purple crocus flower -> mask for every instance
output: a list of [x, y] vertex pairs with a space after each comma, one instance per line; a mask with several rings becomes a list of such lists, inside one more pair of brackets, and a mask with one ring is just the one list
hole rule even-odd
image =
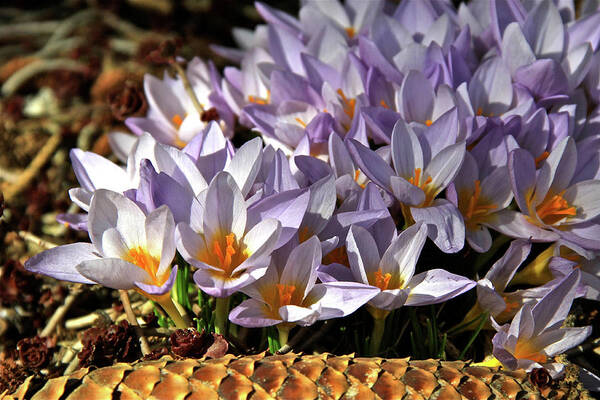
[[195, 107], [180, 78], [173, 79], [165, 72], [162, 81], [147, 73], [144, 78], [144, 90], [149, 106], [148, 115], [144, 117], [130, 117], [124, 122], [137, 136], [147, 131], [160, 142], [182, 148], [196, 135], [204, 130], [206, 123], [211, 120], [218, 120], [224, 130], [230, 137], [233, 132], [233, 115], [222, 99], [215, 101], [217, 95], [211, 86], [220, 84], [213, 81], [209, 67], [200, 58], [195, 58], [188, 63], [186, 73], [195, 95], [204, 110], [201, 116]]
[[353, 312], [371, 299], [379, 291], [375, 288], [352, 282], [334, 282], [317, 284], [317, 268], [321, 261], [321, 245], [316, 236], [312, 237], [291, 250], [283, 267], [272, 264], [263, 277], [252, 284], [240, 289], [251, 298], [244, 301], [230, 312], [229, 319], [236, 324], [248, 327], [260, 327], [278, 325], [284, 343], [287, 339], [287, 333], [293, 325], [310, 325], [319, 320], [343, 317]]
[[441, 250], [450, 253], [459, 251], [464, 246], [465, 229], [462, 217], [455, 205], [448, 200], [435, 198], [453, 181], [461, 166], [466, 151], [464, 142], [447, 145], [439, 142], [429, 141], [429, 136], [421, 136], [427, 146], [422, 145], [416, 133], [403, 120], [399, 120], [394, 127], [392, 135], [391, 154], [394, 170], [376, 153], [354, 140], [349, 140], [348, 147], [355, 161], [366, 175], [375, 183], [393, 195], [401, 204], [403, 216], [407, 225], [420, 221], [430, 226], [428, 235]]
[[143, 295], [160, 303], [174, 320], [178, 327], [184, 328], [185, 324], [171, 302], [170, 293], [177, 271], [177, 267], [171, 268], [171, 263], [175, 254], [175, 245], [174, 236], [175, 224], [170, 210], [164, 206], [155, 210], [147, 215], [132, 201], [120, 194], [101, 189], [95, 192], [90, 205], [88, 226], [91, 243], [76, 243], [56, 247], [38, 254], [27, 261], [25, 266], [29, 271], [39, 273], [63, 280], [89, 284], [99, 284], [115, 289], [134, 289]]
[[381, 256], [373, 236], [365, 229], [355, 225], [351, 227], [346, 243], [347, 252], [353, 277], [356, 281], [379, 289], [379, 293], [369, 302], [374, 318], [380, 318], [390, 311], [405, 306], [419, 306], [443, 302], [469, 290], [475, 286], [475, 282], [471, 280], [458, 275], [452, 274], [442, 269], [433, 269], [415, 275], [415, 267], [421, 251], [427, 237], [427, 228], [425, 224], [417, 223], [402, 232], [394, 239]]
[[194, 280], [199, 287], [211, 296], [223, 298], [228, 296], [259, 278], [266, 272], [271, 253], [277, 243], [281, 230], [281, 223], [274, 219], [265, 219], [252, 226], [247, 225], [247, 210], [242, 193], [232, 176], [226, 172], [220, 172], [214, 178], [208, 188], [199, 199], [202, 206], [202, 212], [191, 216], [190, 223], [181, 222], [177, 225], [175, 235], [178, 249], [186, 261], [198, 268], [194, 275]]
[[553, 363], [551, 357], [577, 345], [584, 341], [591, 333], [591, 327], [573, 328], [562, 328], [563, 323], [567, 316], [578, 287], [580, 280], [580, 272], [575, 270], [565, 278], [551, 291], [535, 304], [529, 303], [524, 305], [515, 316], [511, 323], [500, 326], [496, 325], [497, 333], [492, 340], [494, 357], [503, 365], [510, 369], [522, 368], [529, 372], [534, 368], [546, 368], [553, 378], [557, 378], [563, 371], [564, 365], [560, 363]]
[[596, 234], [598, 225], [589, 223], [600, 214], [600, 181], [594, 180], [576, 181], [575, 170], [577, 163], [577, 154], [574, 142], [570, 137], [565, 137], [550, 154], [546, 160], [542, 161], [540, 169], [536, 172], [536, 164], [530, 153], [522, 149], [513, 150], [510, 154], [508, 166], [515, 199], [521, 210], [527, 217], [530, 224], [555, 232], [565, 240], [570, 241], [579, 246], [590, 249], [600, 249], [600, 242]]

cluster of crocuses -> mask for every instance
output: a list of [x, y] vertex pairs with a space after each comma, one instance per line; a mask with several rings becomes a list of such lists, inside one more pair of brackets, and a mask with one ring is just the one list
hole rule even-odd
[[[222, 75], [210, 64], [194, 58], [175, 78], [146, 76], [143, 83], [150, 110], [145, 118], [129, 118], [125, 124], [138, 136], [114, 132], [110, 141], [124, 168], [96, 154], [73, 149], [70, 156], [80, 185], [68, 193], [87, 214], [61, 215], [61, 221], [88, 231], [91, 241], [52, 248], [28, 261], [27, 269], [65, 280], [135, 290], [161, 304], [179, 326], [184, 324], [169, 296], [178, 268], [172, 265], [176, 252], [193, 267], [193, 280], [203, 292], [216, 298], [216, 329], [223, 332], [228, 322], [247, 327], [277, 326], [283, 345], [292, 326], [345, 316], [365, 305], [375, 320], [370, 349], [377, 352], [387, 314], [401, 307], [441, 303], [476, 287], [477, 301], [461, 326], [469, 328], [481, 313], [489, 317], [485, 326], [498, 331], [493, 340], [493, 357], [507, 368], [548, 368], [554, 377], [563, 369], [551, 357], [584, 341], [591, 329], [561, 327], [576, 296], [600, 300], [600, 269], [595, 257], [600, 249], [600, 18], [593, 1], [558, 1], [478, 0], [455, 7], [446, 0], [402, 0], [399, 5], [378, 0], [305, 0], [297, 18], [257, 2], [257, 10], [267, 23], [253, 30], [233, 30], [241, 49], [214, 48], [239, 66], [225, 68]], [[467, 246], [479, 254], [498, 250], [505, 238], [513, 241], [480, 281], [426, 265], [416, 264], [427, 238], [445, 253], [455, 253]], [[261, 134], [237, 148], [231, 142], [237, 123]], [[229, 298], [239, 291], [249, 297], [230, 311]], [[546, 251], [530, 256], [531, 243], [545, 243]], [[509, 291], [516, 283], [527, 288]]]

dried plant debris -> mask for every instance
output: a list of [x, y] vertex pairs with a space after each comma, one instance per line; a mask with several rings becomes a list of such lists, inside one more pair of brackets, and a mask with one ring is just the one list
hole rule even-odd
[[211, 358], [219, 358], [225, 355], [228, 350], [228, 344], [222, 335], [214, 333], [209, 333], [204, 331], [200, 332], [192, 328], [186, 329], [177, 329], [170, 337], [171, 351], [175, 354], [181, 357], [200, 358], [204, 357]]
[[82, 338], [83, 347], [81, 351], [78, 355], [80, 367], [95, 366], [99, 367], [111, 365], [115, 362], [122, 361], [133, 361], [141, 358], [141, 352], [138, 339], [134, 329], [127, 321], [123, 321], [119, 324], [111, 325], [104, 328], [91, 328], [85, 331]]

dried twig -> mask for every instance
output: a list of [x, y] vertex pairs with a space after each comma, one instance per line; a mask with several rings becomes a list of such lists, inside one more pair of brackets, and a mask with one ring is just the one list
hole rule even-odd
[[41, 22], [28, 22], [4, 25], [5, 26], [0, 26], [0, 38], [3, 39], [19, 36], [30, 36], [28, 35], [36, 36], [42, 34], [51, 34], [60, 26], [61, 22], [59, 21], [45, 21]]
[[17, 195], [28, 186], [31, 180], [36, 176], [37, 176], [41, 168], [54, 153], [61, 141], [62, 137], [60, 133], [56, 132], [48, 139], [42, 148], [26, 169], [20, 174], [18, 182], [7, 187], [4, 191], [5, 202], [9, 202]]
[[84, 64], [71, 59], [56, 58], [58, 59], [41, 59], [33, 61], [15, 72], [10, 78], [6, 80], [1, 89], [3, 95], [8, 96], [12, 95], [24, 83], [39, 73], [57, 70], [66, 70], [83, 73], [87, 71], [88, 67]]
[[144, 356], [150, 353], [150, 349], [147, 341], [144, 335], [142, 330], [139, 325], [136, 317], [131, 306], [127, 290], [119, 290], [119, 295], [125, 311], [129, 323], [134, 326], [139, 337], [141, 351]]
[[44, 249], [50, 249], [58, 246], [58, 245], [41, 238], [28, 231], [19, 231], [18, 234], [21, 238], [28, 242], [34, 243], [36, 245]]
[[40, 334], [41, 337], [47, 336], [51, 334], [54, 330], [58, 324], [64, 317], [67, 312], [82, 290], [82, 284], [77, 284], [72, 287], [70, 294], [65, 298], [63, 305], [62, 305], [57, 308], [52, 316], [48, 321], [45, 327]]

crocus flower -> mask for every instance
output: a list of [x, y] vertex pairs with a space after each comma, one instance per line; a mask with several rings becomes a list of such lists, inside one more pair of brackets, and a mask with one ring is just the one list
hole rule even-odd
[[164, 206], [157, 209], [147, 215], [132, 201], [120, 194], [102, 189], [95, 192], [90, 205], [88, 227], [91, 243], [76, 243], [56, 247], [36, 255], [26, 262], [25, 266], [29, 271], [39, 273], [63, 280], [88, 284], [99, 284], [115, 289], [133, 289], [162, 305], [179, 327], [185, 327], [185, 323], [172, 304], [169, 293], [173, 285], [178, 267], [170, 268], [175, 254], [174, 232], [175, 228], [173, 217], [169, 209]]
[[471, 289], [475, 286], [475, 282], [461, 276], [450, 273], [442, 269], [433, 269], [415, 275], [415, 267], [421, 251], [427, 237], [427, 225], [420, 223], [416, 223], [399, 234], [388, 247], [383, 255], [379, 254], [378, 248], [372, 235], [365, 229], [358, 226], [352, 226], [348, 235], [346, 245], [349, 260], [353, 276], [356, 281], [379, 289], [379, 293], [368, 303], [376, 313], [386, 315], [389, 311], [405, 306], [417, 306], [440, 303]]
[[194, 275], [194, 280], [199, 287], [211, 296], [225, 298], [264, 275], [270, 260], [270, 254], [277, 242], [281, 231], [281, 222], [271, 218], [260, 221], [253, 226], [247, 225], [247, 211], [243, 196], [233, 177], [228, 172], [220, 172], [214, 177], [206, 191], [199, 200], [202, 205], [202, 214], [198, 213], [191, 217], [190, 224], [181, 221], [177, 226], [175, 235], [178, 249], [186, 261], [198, 268]]
[[511, 323], [500, 326], [496, 325], [497, 333], [492, 340], [494, 357], [503, 365], [510, 369], [524, 368], [527, 372], [535, 368], [546, 368], [553, 378], [559, 377], [565, 366], [560, 363], [553, 363], [551, 357], [561, 353], [583, 342], [591, 333], [591, 327], [573, 328], [561, 328], [567, 316], [578, 287], [580, 280], [580, 272], [575, 270], [565, 278], [551, 291], [535, 304], [529, 303], [524, 305], [514, 318]]
[[577, 154], [573, 138], [565, 137], [554, 149], [542, 163], [540, 169], [536, 172], [536, 164], [530, 153], [522, 149], [515, 149], [510, 153], [508, 166], [515, 199], [522, 212], [527, 215], [529, 223], [556, 233], [566, 240], [588, 249], [600, 249], [600, 243], [596, 235], [597, 224], [588, 225], [590, 221], [600, 214], [600, 181], [594, 180], [576, 181], [575, 170], [577, 163]]
[[401, 204], [406, 225], [420, 221], [430, 226], [429, 236], [441, 250], [450, 253], [458, 252], [464, 245], [465, 229], [462, 216], [454, 204], [444, 199], [436, 199], [437, 195], [443, 191], [452, 181], [460, 169], [466, 152], [465, 143], [461, 142], [445, 146], [434, 141], [429, 142], [427, 137], [422, 137], [427, 145], [423, 146], [413, 129], [402, 120], [398, 120], [392, 133], [391, 156], [394, 170], [376, 153], [354, 140], [349, 140], [348, 148], [354, 160], [365, 174], [376, 184], [392, 194]]
[[[473, 329], [477, 324], [477, 319], [483, 312], [487, 312], [497, 323], [503, 323], [511, 320], [512, 318], [524, 304], [538, 301], [555, 286], [556, 282], [543, 282], [547, 284], [538, 287], [507, 292], [507, 288], [517, 270], [530, 253], [531, 243], [524, 240], [514, 240], [501, 258], [494, 263], [483, 279], [477, 280], [477, 302], [466, 314], [460, 325], [467, 324], [463, 329]], [[491, 324], [486, 326], [491, 329]]]
[[306, 326], [320, 320], [342, 317], [353, 312], [377, 294], [378, 289], [352, 282], [336, 282], [316, 284], [317, 268], [321, 261], [321, 245], [315, 235], [291, 250], [284, 266], [271, 265], [264, 276], [254, 283], [240, 290], [250, 297], [230, 312], [229, 319], [239, 325], [249, 327], [260, 327], [277, 325], [280, 331], [287, 339], [287, 332], [295, 324]]
[[149, 106], [148, 115], [144, 117], [130, 117], [124, 122], [137, 136], [147, 131], [159, 142], [182, 148], [196, 135], [203, 131], [207, 122], [214, 120], [218, 121], [225, 132], [231, 137], [233, 130], [233, 116], [229, 108], [225, 105], [225, 101], [219, 98], [212, 88], [213, 85], [217, 86], [220, 82], [214, 82], [211, 78], [211, 72], [206, 64], [197, 57], [188, 63], [186, 74], [195, 95], [204, 111], [200, 114], [186, 90], [181, 78], [170, 78], [166, 71], [162, 81], [148, 74], [144, 78], [144, 90]]

